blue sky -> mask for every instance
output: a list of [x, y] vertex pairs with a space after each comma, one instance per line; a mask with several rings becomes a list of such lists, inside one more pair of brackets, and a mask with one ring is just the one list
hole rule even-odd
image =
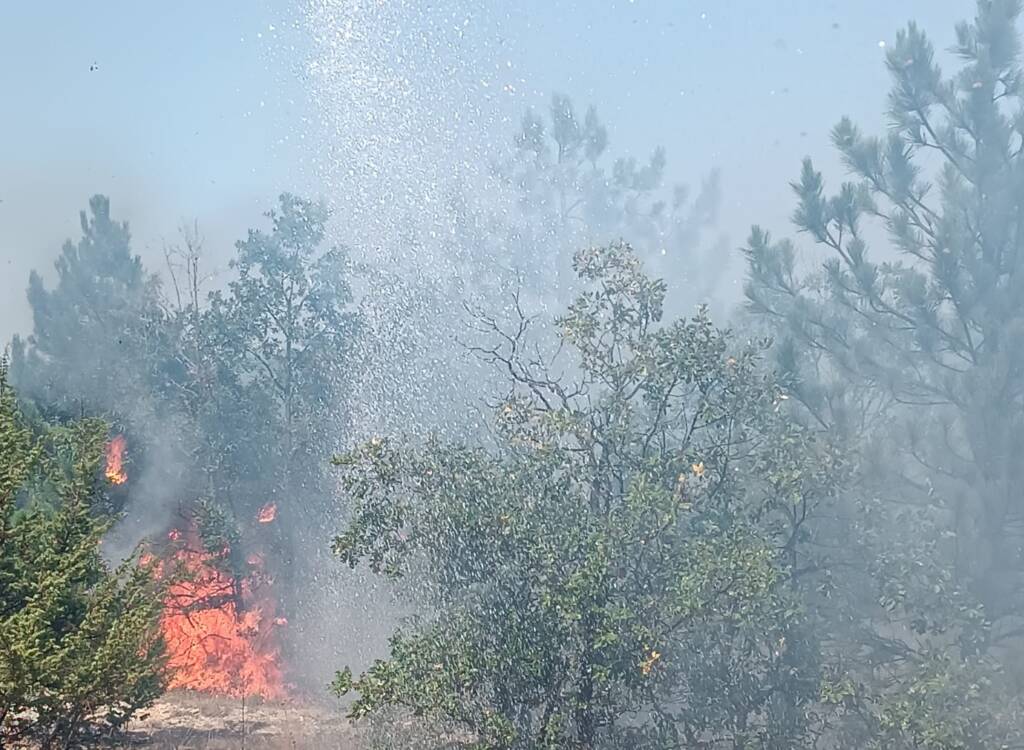
[[[77, 236], [77, 214], [94, 191], [110, 194], [116, 215], [131, 221], [138, 251], [154, 266], [182, 220], [199, 219], [214, 258], [226, 258], [232, 245], [285, 188], [318, 195], [330, 190], [308, 166], [324, 146], [304, 122], [317, 114], [300, 75], [312, 49], [301, 21], [304, 0], [141, 2], [11, 2], [5, 3], [0, 24], [0, 89], [3, 93], [0, 174], [0, 337], [25, 330], [29, 322], [23, 294], [30, 268], [49, 269], [64, 238]], [[513, 108], [546, 101], [552, 91], [568, 92], [581, 106], [594, 102], [608, 124], [615, 152], [648, 153], [657, 143], [667, 146], [672, 176], [692, 183], [713, 166], [722, 168], [725, 203], [722, 222], [737, 246], [754, 220], [782, 232], [792, 205], [786, 184], [796, 174], [801, 156], [812, 154], [839, 179], [827, 131], [845, 113], [872, 129], [883, 128], [887, 78], [879, 45], [910, 19], [917, 19], [941, 49], [951, 43], [953, 23], [974, 11], [970, 0], [590, 0], [522, 0], [516, 4], [483, 0], [465, 5], [473, 17], [472, 33], [494, 45], [525, 85]]]

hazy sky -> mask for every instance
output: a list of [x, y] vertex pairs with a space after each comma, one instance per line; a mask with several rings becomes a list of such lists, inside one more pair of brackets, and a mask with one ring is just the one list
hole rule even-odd
[[[23, 296], [30, 268], [49, 271], [64, 238], [78, 236], [78, 213], [93, 192], [109, 193], [115, 215], [131, 222], [138, 252], [156, 269], [164, 242], [173, 241], [181, 220], [199, 219], [214, 257], [221, 259], [283, 189], [321, 195], [331, 190], [310, 166], [323, 146], [310, 122], [317, 114], [302, 79], [312, 50], [300, 0], [142, 2], [119, 0], [47, 2], [5, 2], [0, 23], [0, 89], [3, 93], [0, 146], [0, 339], [31, 324]], [[973, 13], [971, 0], [589, 0], [525, 0], [515, 3], [466, 0], [469, 33], [490, 41], [524, 85], [509, 106], [520, 109], [529, 101], [545, 103], [553, 90], [570, 94], [582, 107], [594, 102], [608, 125], [615, 151], [646, 155], [657, 143], [667, 146], [672, 177], [694, 182], [714, 165], [723, 171], [723, 226], [737, 246], [755, 220], [781, 232], [793, 206], [786, 183], [796, 175], [801, 157], [811, 153], [826, 167], [834, 166], [827, 131], [845, 113], [872, 129], [883, 127], [887, 80], [881, 46], [909, 19], [917, 19], [940, 49], [950, 44], [954, 22]]]

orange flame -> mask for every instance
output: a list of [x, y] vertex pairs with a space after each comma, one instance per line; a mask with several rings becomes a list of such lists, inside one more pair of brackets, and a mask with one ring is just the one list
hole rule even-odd
[[271, 501], [260, 508], [257, 517], [258, 524], [267, 524], [272, 522], [275, 520], [277, 511], [276, 504]]
[[161, 623], [161, 631], [167, 647], [168, 663], [172, 676], [167, 687], [234, 696], [258, 696], [268, 699], [282, 699], [288, 697], [280, 662], [277, 631], [286, 621], [276, 616], [273, 601], [266, 590], [267, 580], [259, 569], [237, 580], [220, 568], [226, 557], [201, 551], [194, 533], [183, 534], [175, 530], [169, 537], [173, 540], [188, 539], [191, 543], [178, 551], [174, 557], [182, 576], [170, 586]]
[[106, 461], [105, 476], [113, 485], [120, 485], [125, 483], [128, 477], [124, 467], [124, 454], [126, 447], [126, 438], [122, 435], [117, 435], [111, 440], [106, 449]]

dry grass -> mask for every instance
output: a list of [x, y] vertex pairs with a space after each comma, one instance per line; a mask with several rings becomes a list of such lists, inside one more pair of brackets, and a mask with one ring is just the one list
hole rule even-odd
[[365, 744], [360, 741], [361, 732], [344, 719], [342, 711], [301, 702], [273, 703], [250, 699], [243, 706], [240, 700], [190, 693], [175, 692], [167, 695], [131, 725], [128, 746], [162, 750], [215, 750], [244, 748], [250, 750], [363, 750]]

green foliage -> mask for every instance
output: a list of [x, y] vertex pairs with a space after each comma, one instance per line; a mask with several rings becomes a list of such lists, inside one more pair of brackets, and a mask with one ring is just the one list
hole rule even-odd
[[794, 246], [754, 228], [747, 248], [750, 276], [747, 292], [752, 312], [777, 337], [776, 354], [799, 408], [794, 413], [830, 434], [857, 466], [857, 480], [838, 518], [816, 524], [815, 544], [835, 550], [822, 556], [831, 591], [841, 594], [827, 603], [836, 651], [861, 682], [859, 709], [850, 717], [865, 732], [849, 746], [865, 747], [865, 735], [883, 747], [1000, 748], [1021, 732], [1019, 678], [996, 666], [1017, 648], [1024, 605], [1020, 488], [1024, 475], [1024, 359], [1024, 257], [1020, 247], [1024, 173], [1021, 160], [1024, 114], [1017, 22], [1021, 8], [1016, 0], [981, 0], [973, 23], [958, 25], [953, 50], [963, 65], [948, 79], [935, 64], [933, 46], [914, 23], [898, 34], [886, 57], [893, 84], [888, 102], [893, 126], [885, 137], [866, 136], [847, 118], [835, 127], [832, 138], [853, 178], [829, 197], [822, 176], [807, 159], [794, 186], [799, 202], [793, 220], [824, 254], [817, 271], [801, 272]]
[[89, 200], [89, 213], [81, 213], [82, 238], [76, 243], [66, 242], [55, 265], [57, 282], [54, 290], [47, 290], [39, 274], [32, 272], [27, 295], [33, 314], [33, 332], [27, 342], [15, 339], [12, 355], [12, 379], [26, 397], [32, 397], [52, 412], [65, 415], [108, 410], [111, 405], [157, 387], [168, 355], [167, 328], [157, 299], [158, 281], [144, 270], [140, 258], [131, 254], [129, 226], [111, 219], [109, 199], [98, 194]]
[[175, 338], [175, 358], [182, 371], [166, 398], [185, 415], [183, 431], [190, 433], [188, 463], [192, 469], [188, 494], [221, 507], [198, 509], [201, 518], [217, 517], [212, 543], [225, 542], [226, 525], [235, 525], [234, 535], [240, 539], [253, 530], [259, 508], [275, 501], [283, 521], [275, 529], [319, 522], [314, 502], [325, 493], [323, 481], [330, 452], [328, 441], [344, 418], [346, 401], [341, 390], [357, 325], [351, 311], [350, 266], [343, 250], [325, 246], [327, 210], [320, 204], [283, 194], [276, 209], [268, 212], [270, 231], [252, 229], [238, 247], [230, 266], [237, 275], [224, 289], [204, 295], [200, 240], [194, 232], [186, 234], [186, 248], [172, 250], [170, 268], [175, 296], [170, 322]]
[[0, 743], [29, 740], [46, 747], [78, 747], [90, 737], [115, 732], [163, 691], [163, 649], [157, 634], [161, 595], [148, 567], [133, 557], [111, 570], [101, 555], [100, 542], [111, 520], [95, 513], [100, 492], [97, 481], [106, 435], [106, 425], [88, 419], [62, 427], [46, 427], [39, 435], [29, 428], [19, 410], [4, 367], [0, 372]]
[[[690, 305], [712, 298], [727, 266], [727, 243], [721, 236], [709, 245], [702, 241], [716, 223], [721, 190], [718, 172], [709, 173], [695, 196], [685, 185], [666, 183], [667, 151], [657, 146], [646, 160], [611, 153], [609, 132], [592, 105], [581, 118], [569, 96], [554, 93], [546, 117], [530, 109], [525, 113], [511, 154], [496, 166], [497, 177], [509, 189], [508, 202], [514, 201], [521, 213], [510, 220], [491, 216], [492, 227], [504, 242], [514, 244], [514, 264], [529, 276], [525, 285], [532, 292], [551, 282], [550, 268], [555, 267], [566, 285], [574, 282], [567, 262], [575, 248], [629, 237], [648, 267], [680, 281], [678, 291]], [[508, 214], [507, 202], [502, 202], [496, 213]]]
[[992, 690], [991, 679], [997, 665], [969, 661], [965, 663], [951, 662], [948, 656], [941, 654], [920, 660], [916, 673], [902, 681], [902, 694], [888, 696], [877, 709], [878, 731], [872, 747], [979, 748], [1005, 747], [1008, 739], [1004, 727], [1020, 718], [1010, 713], [1017, 710], [1007, 698]]
[[[189, 388], [183, 395], [201, 430], [194, 461], [208, 478], [203, 493], [222, 507], [210, 529], [216, 531], [212, 538], [221, 540], [228, 524], [235, 525], [228, 558], [237, 570], [245, 566], [244, 542], [256, 535], [268, 551], [269, 568], [281, 587], [282, 605], [293, 619], [304, 588], [294, 585], [321, 561], [313, 555], [300, 555], [305, 540], [322, 534], [331, 447], [346, 419], [347, 396], [343, 389], [349, 374], [349, 357], [358, 328], [349, 285], [351, 267], [344, 250], [325, 244], [328, 213], [322, 204], [283, 193], [277, 208], [269, 212], [270, 230], [250, 230], [247, 239], [237, 243], [237, 253], [231, 264], [238, 277], [225, 290], [212, 293], [204, 310], [185, 310], [182, 350], [188, 353]], [[276, 504], [277, 520], [268, 526], [257, 527], [258, 510], [270, 502]], [[207, 511], [200, 517], [214, 520]]]
[[356, 327], [355, 316], [347, 309], [352, 300], [346, 254], [339, 248], [323, 247], [328, 215], [323, 205], [283, 194], [278, 209], [267, 213], [272, 223], [271, 231], [250, 230], [247, 240], [237, 242], [237, 257], [230, 263], [239, 276], [229, 284], [229, 294], [213, 293], [205, 327], [219, 359], [218, 365], [231, 379], [232, 388], [252, 407], [256, 430], [263, 424], [265, 450], [258, 456], [266, 486], [276, 483], [295, 491], [306, 475], [313, 479], [321, 474], [316, 467], [324, 460], [322, 441], [326, 430], [342, 417], [337, 408], [340, 387]]
[[[245, 568], [243, 547], [257, 534], [262, 546], [272, 546], [269, 564], [281, 579], [301, 573], [294, 561], [298, 538], [321, 526], [323, 508], [332, 438], [346, 417], [342, 389], [356, 325], [350, 307], [349, 266], [344, 252], [325, 243], [327, 212], [321, 204], [285, 194], [268, 214], [270, 228], [250, 231], [230, 264], [236, 276], [225, 288], [210, 294], [203, 286], [211, 270], [202, 266], [204, 250], [198, 228], [184, 231], [184, 247], [166, 247], [169, 295], [131, 250], [128, 226], [111, 218], [109, 200], [99, 195], [90, 200], [90, 215], [83, 214], [81, 240], [66, 243], [56, 266], [56, 285], [48, 290], [34, 273], [28, 290], [34, 318], [33, 336], [13, 343], [12, 379], [23, 399], [46, 416], [64, 420], [85, 413], [107, 416], [127, 436], [130, 454], [138, 468], [124, 487], [107, 493], [114, 510], [130, 499], [134, 510], [114, 532], [132, 544], [147, 534], [166, 532], [176, 506], [197, 521], [207, 546], [231, 553], [223, 559], [237, 572]], [[277, 504], [280, 523], [258, 526], [257, 511], [270, 501]]]
[[760, 345], [737, 346], [729, 334], [714, 328], [706, 317], [661, 324], [664, 283], [645, 277], [630, 247], [617, 245], [578, 253], [575, 266], [586, 289], [557, 324], [564, 349], [576, 356], [542, 361], [528, 345], [529, 320], [521, 318], [508, 330], [489, 317], [477, 321], [492, 341], [474, 350], [508, 374], [509, 394], [498, 407], [493, 449], [474, 449], [432, 440], [423, 446], [381, 438], [337, 459], [354, 513], [335, 550], [352, 567], [365, 560], [378, 574], [415, 580], [429, 612], [396, 632], [389, 656], [358, 677], [344, 670], [334, 686], [340, 693], [356, 690], [355, 717], [396, 706], [461, 727], [482, 748], [535, 747], [700, 747], [712, 742], [797, 747], [807, 727], [806, 707], [817, 693], [819, 675], [796, 580], [801, 514], [828, 496], [829, 460], [778, 409], [785, 394], [760, 372]]

